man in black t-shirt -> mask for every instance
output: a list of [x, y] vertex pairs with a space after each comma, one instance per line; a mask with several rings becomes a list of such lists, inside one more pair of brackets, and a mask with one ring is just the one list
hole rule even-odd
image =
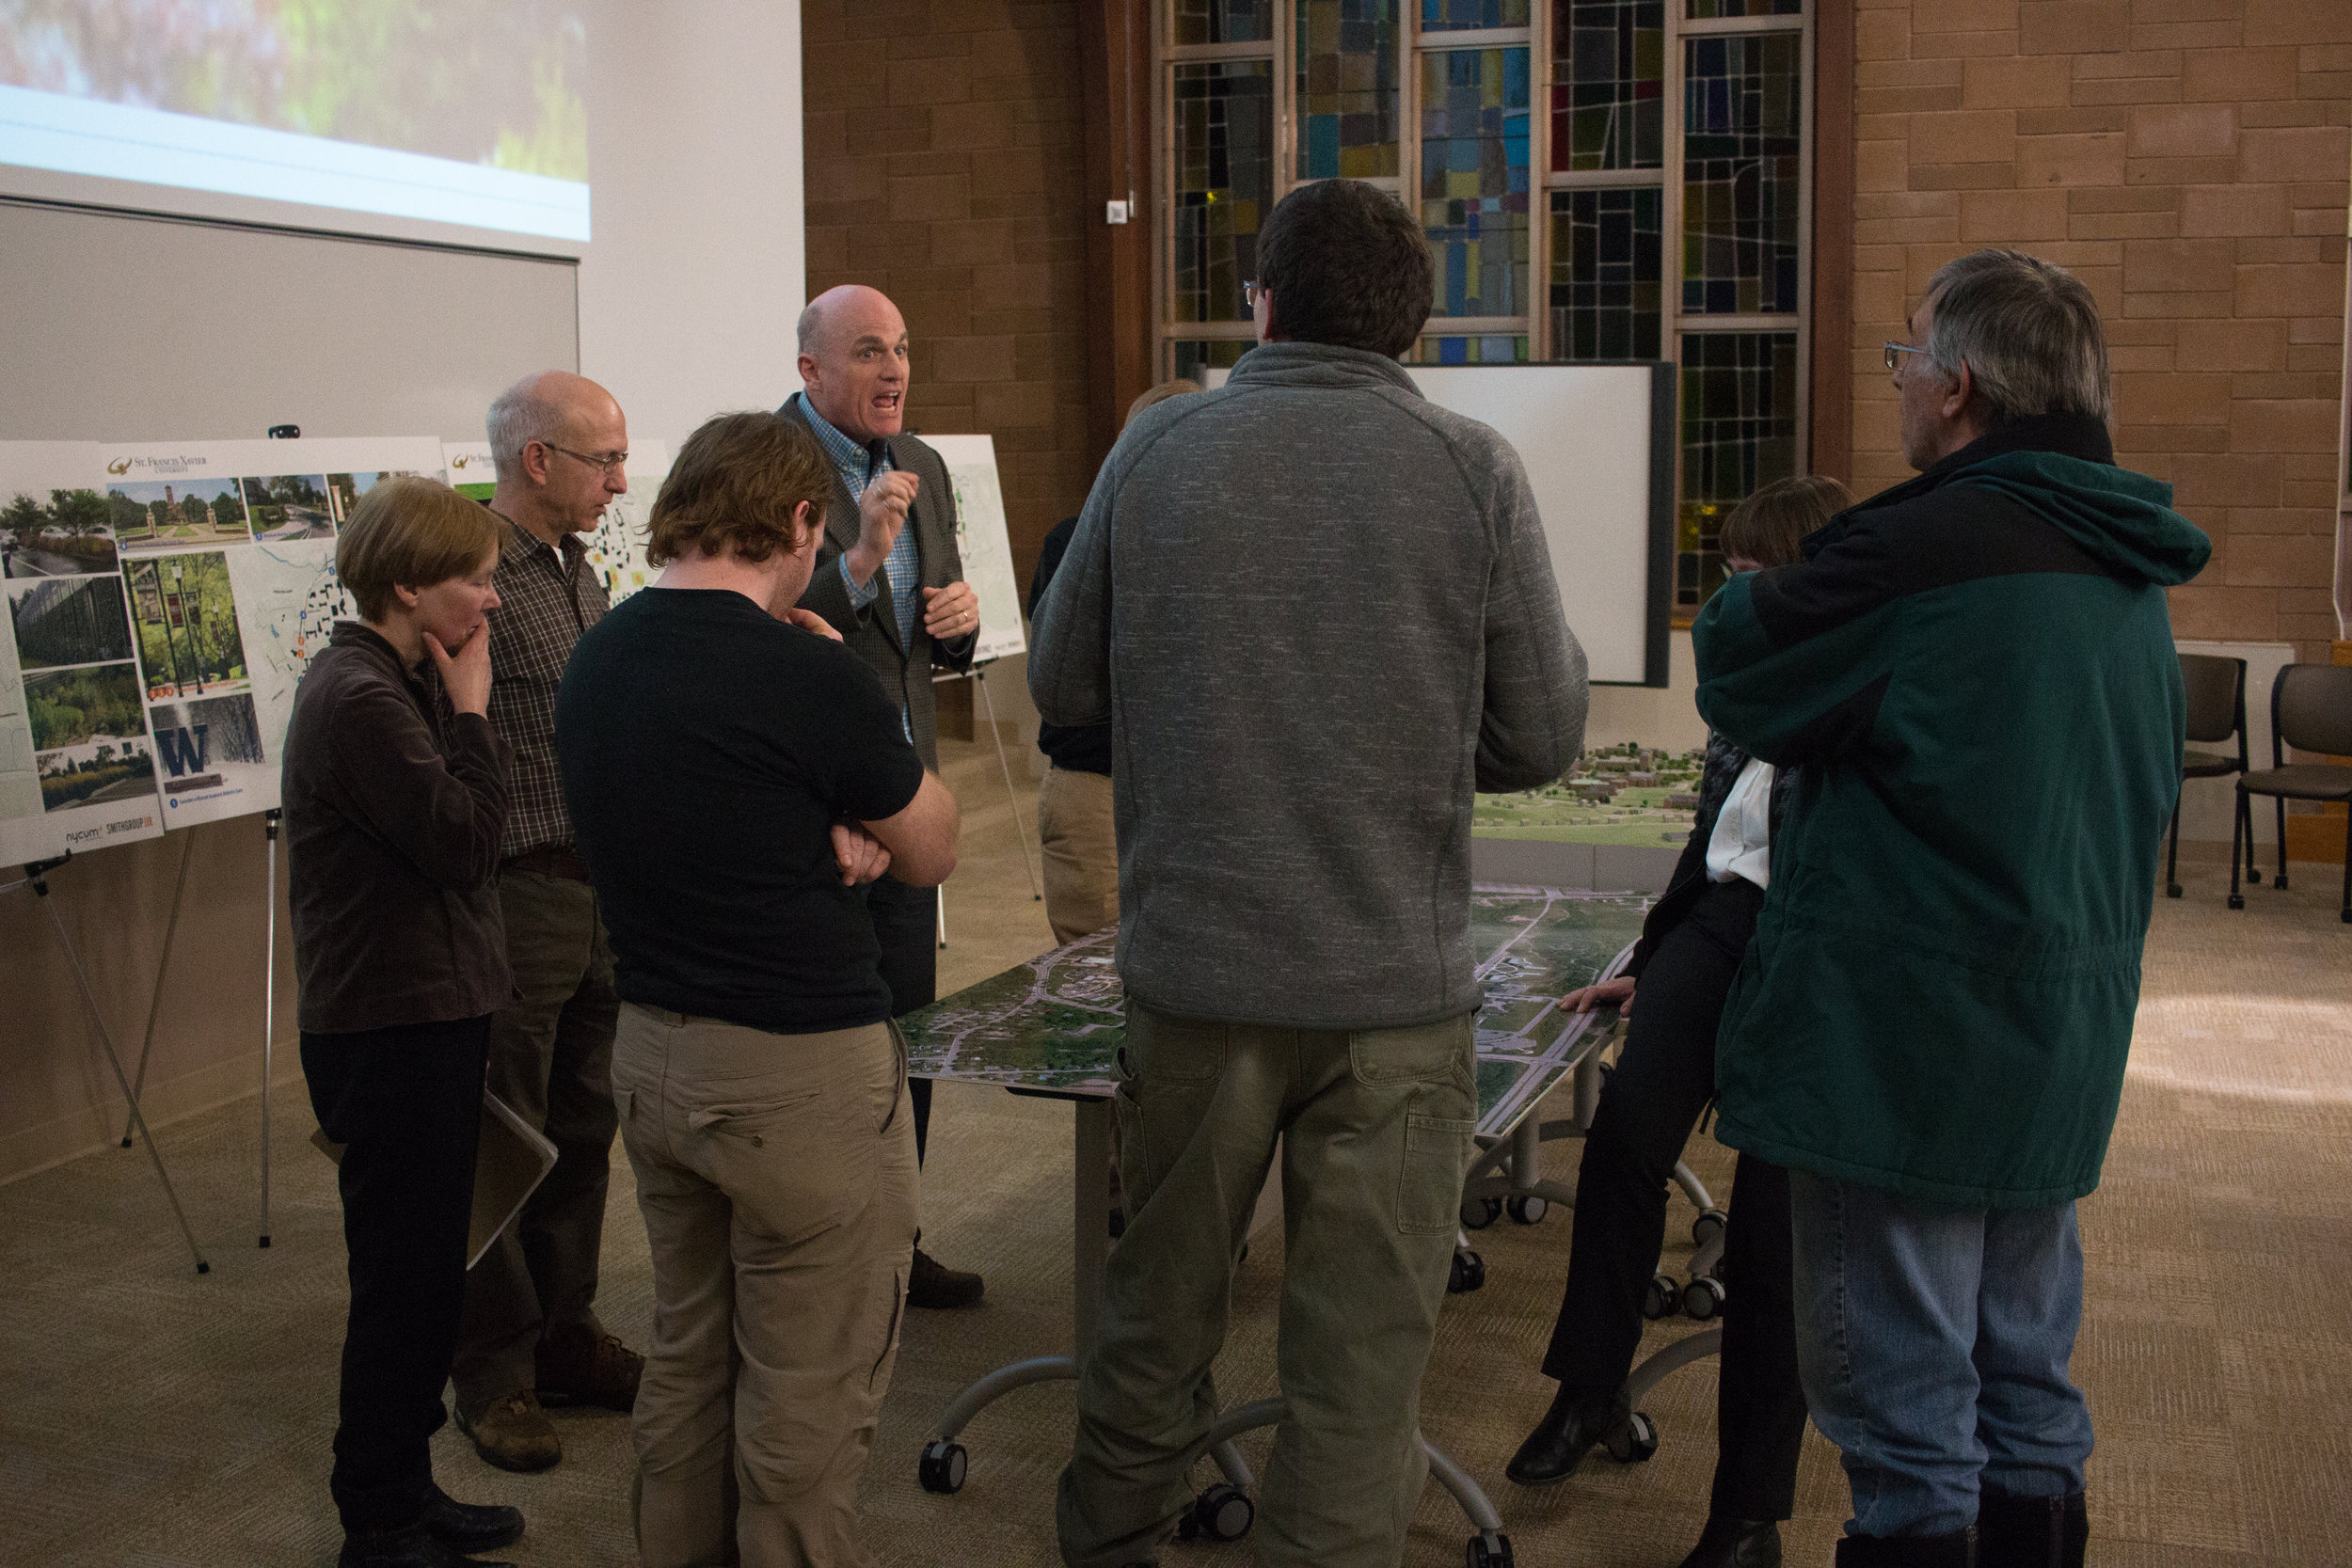
[[[853, 887], [888, 870], [909, 885], [934, 886], [954, 868], [958, 807], [938, 779], [923, 769], [878, 678], [813, 612], [795, 609], [814, 563], [832, 472], [807, 430], [770, 413], [713, 419], [685, 443], [653, 509], [649, 560], [665, 573], [580, 637], [557, 699], [556, 742], [578, 843], [603, 899], [622, 1006], [613, 1055], [614, 1095], [653, 1257], [656, 1329], [634, 1413], [640, 1550], [649, 1561], [866, 1561], [854, 1533], [856, 1488], [892, 1368], [916, 1222], [916, 1169], [905, 1065], [873, 927]], [[732, 1516], [725, 1497], [731, 1472], [741, 1483]]]

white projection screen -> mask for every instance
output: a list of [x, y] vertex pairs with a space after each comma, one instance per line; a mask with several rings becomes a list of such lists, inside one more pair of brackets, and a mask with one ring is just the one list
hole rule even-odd
[[[567, 248], [590, 239], [585, 4], [561, 0], [11, 0], [0, 6], [0, 156], [9, 194], [246, 220], [277, 215], [246, 203], [283, 204], [359, 215], [346, 227], [391, 237], [431, 237], [446, 230], [520, 236]], [[130, 187], [194, 194], [156, 202], [125, 197]]]

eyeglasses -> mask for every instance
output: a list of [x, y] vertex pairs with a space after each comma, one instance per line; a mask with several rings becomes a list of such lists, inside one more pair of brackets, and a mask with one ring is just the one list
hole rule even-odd
[[623, 473], [628, 455], [627, 450], [608, 457], [600, 457], [561, 447], [553, 443], [541, 440], [540, 444], [551, 450], [575, 458], [599, 470], [608, 477]]
[[1270, 293], [1270, 290], [1262, 283], [1252, 281], [1243, 283], [1243, 295], [1246, 308], [1253, 312], [1259, 300]]
[[1883, 356], [1885, 368], [1891, 372], [1897, 370], [1899, 362], [1899, 356], [1914, 354], [1924, 355], [1930, 351], [1888, 341], [1883, 346], [1884, 352]]

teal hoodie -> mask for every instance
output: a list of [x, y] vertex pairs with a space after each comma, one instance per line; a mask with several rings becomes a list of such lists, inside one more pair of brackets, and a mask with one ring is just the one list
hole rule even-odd
[[2116, 467], [2103, 424], [2052, 415], [2010, 423], [1908, 482], [1849, 510], [1806, 542], [1804, 562], [1732, 579], [1693, 626], [1702, 715], [1752, 754], [1804, 770], [1773, 847], [1771, 888], [1726, 1006], [1717, 1051], [1723, 1141], [1772, 1162], [1955, 1208], [2048, 1206], [2093, 1190], [2115, 1117], [2136, 1007], [2158, 844], [2178, 796], [2185, 705], [2164, 593], [2203, 568], [2211, 541], [2170, 508], [2170, 486]]

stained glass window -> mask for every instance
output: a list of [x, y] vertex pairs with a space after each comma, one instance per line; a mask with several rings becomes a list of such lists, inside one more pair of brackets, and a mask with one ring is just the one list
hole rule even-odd
[[1247, 351], [1256, 346], [1253, 341], [1222, 340], [1218, 341], [1178, 341], [1173, 343], [1173, 376], [1191, 379], [1206, 387], [1208, 379], [1203, 373], [1207, 369], [1230, 370]]
[[1438, 277], [1435, 314], [1449, 316], [1516, 316], [1527, 310], [1529, 251], [1529, 50], [1523, 46], [1424, 53], [1422, 58], [1422, 221], [1435, 256]]
[[1182, 64], [1173, 68], [1174, 177], [1173, 203], [1172, 315], [1177, 321], [1236, 321], [1248, 319], [1241, 286], [1255, 277], [1255, 242], [1270, 202], [1273, 175], [1273, 73], [1267, 60]]
[[1425, 32], [1528, 26], [1531, 19], [1531, 0], [1421, 0], [1421, 29]]
[[1394, 177], [1399, 171], [1398, 0], [1297, 0], [1295, 35], [1297, 140], [1295, 166], [1298, 179]]
[[1503, 335], [1426, 337], [1421, 340], [1421, 362], [1445, 365], [1522, 363], [1529, 359], [1529, 340], [1525, 335]]
[[1268, 40], [1273, 37], [1274, 0], [1173, 0], [1175, 43], [1184, 45]]
[[1725, 573], [1719, 538], [1722, 524], [1738, 503], [1761, 485], [1797, 472], [1798, 405], [1797, 337], [1792, 333], [1686, 333], [1681, 337], [1680, 424], [1682, 450], [1681, 503], [1677, 518], [1677, 605], [1694, 610], [1720, 585]]
[[1792, 32], [1692, 38], [1686, 40], [1682, 309], [1686, 313], [1794, 313], [1799, 308], [1801, 102], [1801, 35]]
[[1772, 16], [1797, 16], [1802, 14], [1803, 0], [1687, 0], [1687, 17], [1692, 20]]
[[1551, 356], [1561, 359], [1656, 359], [1662, 342], [1662, 191], [1656, 188], [1583, 188], [1552, 193], [1549, 304], [1552, 326]]
[[1663, 166], [1664, 0], [1555, 0], [1554, 20], [1551, 166], [1556, 170], [1593, 170]]

